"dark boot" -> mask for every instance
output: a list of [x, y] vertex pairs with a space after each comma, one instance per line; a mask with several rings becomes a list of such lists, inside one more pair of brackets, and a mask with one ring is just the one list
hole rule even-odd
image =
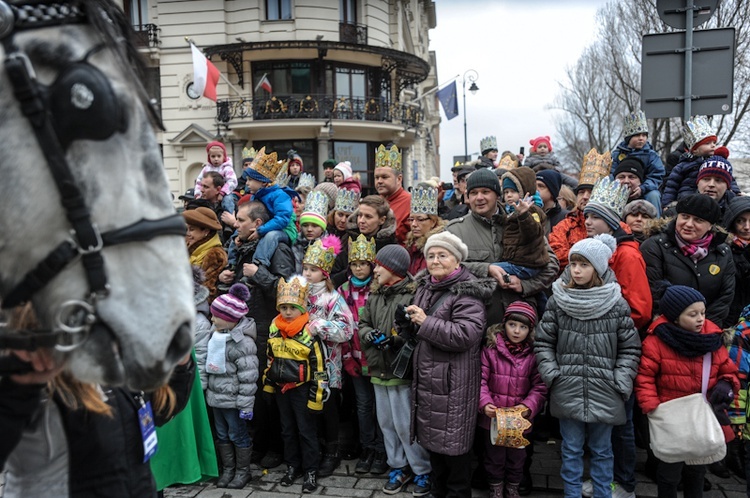
[[338, 443], [328, 443], [324, 454], [321, 460], [319, 468], [317, 473], [317, 477], [326, 477], [331, 476], [338, 467], [341, 462], [341, 459], [338, 452]]
[[727, 467], [724, 459], [721, 460], [708, 465], [708, 470], [713, 474], [720, 478], [725, 479], [729, 478], [731, 475]]
[[527, 496], [531, 494], [533, 487], [532, 478], [530, 472], [524, 470], [520, 484], [515, 488], [520, 496]]
[[742, 479], [746, 479], [743, 442], [742, 440], [736, 439], [727, 444], [728, 453], [726, 457], [726, 462], [728, 469]]
[[505, 498], [520, 498], [519, 489], [519, 484], [506, 483], [505, 488]]
[[488, 498], [503, 498], [504, 483], [501, 481], [497, 483], [489, 483], [489, 490], [490, 490]]
[[235, 471], [235, 456], [233, 444], [229, 443], [228, 444], [220, 443], [216, 445], [219, 452], [222, 467], [220, 475], [216, 485], [220, 488], [226, 488], [229, 483], [231, 482], [234, 477]]
[[236, 447], [236, 466], [234, 478], [232, 480], [226, 487], [230, 489], [242, 489], [252, 478], [250, 466], [251, 460], [252, 447], [242, 448]]

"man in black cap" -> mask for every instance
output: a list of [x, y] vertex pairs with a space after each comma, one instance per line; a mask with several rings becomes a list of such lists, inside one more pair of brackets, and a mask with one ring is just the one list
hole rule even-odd
[[475, 169], [461, 165], [453, 167], [451, 170], [453, 174], [454, 182], [454, 192], [445, 202], [445, 211], [441, 216], [447, 220], [451, 220], [466, 215], [469, 210], [468, 204], [466, 198], [466, 186], [468, 177]]
[[184, 194], [179, 196], [178, 199], [183, 201], [183, 209], [187, 208], [188, 204], [192, 201], [195, 200], [195, 190], [194, 188], [190, 188], [186, 190]]
[[323, 167], [324, 175], [323, 179], [319, 183], [329, 182], [333, 183], [333, 174], [335, 167], [338, 163], [333, 159], [328, 159], [323, 162]]
[[563, 220], [569, 211], [561, 207], [557, 200], [562, 184], [563, 179], [561, 174], [557, 171], [552, 169], [541, 170], [536, 173], [536, 183], [537, 191], [542, 199], [543, 209], [547, 218], [547, 226], [545, 232], [548, 235], [552, 229], [556, 225]]
[[[626, 156], [613, 171], [612, 178], [619, 181], [623, 185], [628, 185], [629, 193], [628, 203], [639, 199], [643, 199], [653, 203], [654, 196], [647, 196], [643, 193], [642, 186], [645, 179], [645, 167], [643, 163], [639, 158], [632, 156]], [[655, 206], [657, 213], [660, 213], [661, 204]]]

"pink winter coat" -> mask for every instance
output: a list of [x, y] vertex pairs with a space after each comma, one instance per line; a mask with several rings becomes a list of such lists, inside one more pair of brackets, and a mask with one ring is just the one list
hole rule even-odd
[[478, 409], [480, 413], [479, 426], [489, 430], [491, 419], [484, 414], [484, 407], [490, 403], [498, 407], [510, 407], [520, 404], [527, 406], [531, 410], [530, 421], [543, 409], [547, 393], [547, 387], [538, 372], [533, 348], [529, 348], [518, 356], [511, 355], [502, 337], [497, 337], [497, 344], [493, 346], [489, 345], [481, 351], [481, 379]]

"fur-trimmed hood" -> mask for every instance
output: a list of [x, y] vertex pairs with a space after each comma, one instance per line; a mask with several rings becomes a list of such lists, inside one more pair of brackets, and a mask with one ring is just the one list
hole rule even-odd
[[527, 194], [533, 196], [536, 192], [536, 174], [531, 168], [523, 166], [509, 170], [500, 177], [500, 183], [502, 188], [503, 181], [507, 178], [513, 182], [522, 198]]
[[[643, 232], [645, 239], [658, 234], [665, 233], [673, 242], [675, 238], [674, 235], [676, 218], [661, 218], [649, 220], [645, 225]], [[722, 227], [718, 225], [713, 225], [709, 232], [714, 233], [714, 238], [710, 245], [713, 246], [723, 243], [731, 243], [731, 235]]]
[[[448, 291], [457, 295], [466, 295], [475, 297], [485, 302], [489, 301], [498, 284], [494, 278], [488, 277], [483, 278], [477, 278], [451, 283], [448, 288]], [[415, 282], [419, 287], [430, 283], [430, 274], [426, 269], [419, 272], [415, 278]]]
[[423, 252], [425, 244], [427, 240], [430, 236], [444, 231], [447, 224], [447, 220], [439, 219], [437, 225], [431, 230], [426, 234], [419, 237], [415, 237], [411, 230], [407, 235], [405, 242], [405, 247], [408, 249], [414, 246], [421, 252]]
[[[392, 209], [389, 210], [384, 223], [374, 237], [377, 239], [384, 239], [395, 235], [397, 227], [396, 224], [396, 219]], [[360, 234], [357, 223], [357, 219], [359, 212], [359, 207], [351, 214], [347, 220], [347, 230], [350, 236], [354, 239]]]
[[373, 294], [384, 294], [382, 295], [409, 293], [413, 294], [416, 290], [418, 285], [414, 278], [408, 275], [405, 279], [391, 286], [383, 287], [378, 283], [376, 278], [373, 278], [370, 284], [370, 293]]

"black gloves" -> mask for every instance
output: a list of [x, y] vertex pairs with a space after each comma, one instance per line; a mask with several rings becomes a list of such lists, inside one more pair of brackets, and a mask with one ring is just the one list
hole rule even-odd
[[393, 336], [387, 336], [379, 330], [375, 329], [365, 334], [365, 340], [369, 343], [373, 345], [378, 349], [382, 350], [388, 348], [392, 344], [393, 340]]
[[719, 380], [709, 394], [709, 401], [712, 406], [715, 406], [720, 404], [724, 404], [728, 405], [733, 399], [732, 384], [725, 380]]
[[406, 328], [411, 326], [411, 320], [409, 315], [406, 311], [406, 306], [397, 306], [395, 313], [395, 324], [401, 328]]

